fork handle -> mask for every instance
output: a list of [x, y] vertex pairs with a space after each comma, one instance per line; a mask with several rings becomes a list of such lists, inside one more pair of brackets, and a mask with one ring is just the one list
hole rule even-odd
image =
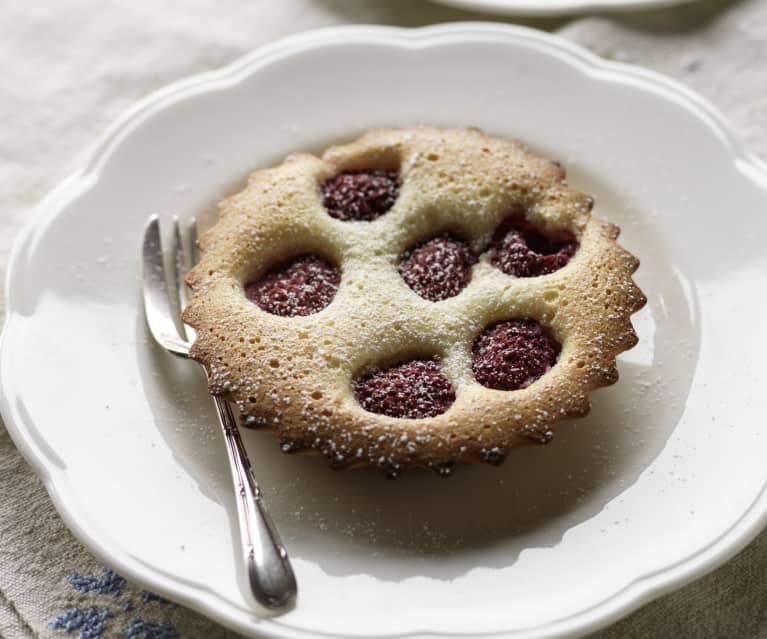
[[263, 503], [261, 491], [252, 473], [251, 465], [242, 441], [230, 404], [222, 398], [214, 396], [214, 401], [222, 427], [234, 485], [242, 551], [251, 592], [258, 603], [270, 610], [285, 609], [294, 603], [297, 592], [296, 580], [285, 548]]

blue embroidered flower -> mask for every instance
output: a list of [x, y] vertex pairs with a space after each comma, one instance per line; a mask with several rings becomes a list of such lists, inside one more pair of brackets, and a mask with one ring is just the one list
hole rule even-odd
[[72, 608], [55, 617], [50, 623], [51, 627], [56, 630], [63, 630], [69, 633], [79, 630], [78, 639], [101, 639], [106, 627], [106, 619], [112, 616], [108, 609], [100, 609], [94, 608], [84, 609]]
[[[65, 632], [72, 636], [78, 631], [77, 639], [102, 639], [109, 626], [114, 624], [123, 625], [122, 635], [127, 639], [179, 639], [179, 633], [172, 624], [146, 620], [142, 617], [134, 616], [127, 622], [123, 621], [128, 614], [136, 609], [136, 602], [125, 594], [127, 582], [124, 578], [112, 570], [105, 567], [101, 575], [86, 575], [75, 573], [66, 576], [67, 581], [77, 592], [88, 595], [102, 603], [103, 599], [97, 599], [105, 596], [116, 601], [112, 604], [107, 603], [107, 607], [71, 608], [66, 610], [49, 621], [49, 625], [53, 630]], [[142, 590], [139, 595], [143, 604], [151, 604], [155, 603], [175, 607], [176, 604], [154, 593]]]
[[110, 569], [104, 567], [103, 576], [99, 577], [79, 574], [75, 573], [67, 576], [69, 583], [78, 591], [84, 593], [94, 593], [114, 596], [119, 598], [123, 593], [125, 583], [125, 579]]
[[146, 621], [136, 617], [130, 620], [130, 624], [125, 633], [126, 639], [179, 639], [178, 631], [170, 624], [160, 624]]

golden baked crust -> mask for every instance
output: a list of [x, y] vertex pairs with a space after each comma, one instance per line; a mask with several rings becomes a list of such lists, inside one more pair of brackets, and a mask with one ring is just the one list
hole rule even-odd
[[[618, 227], [590, 215], [593, 199], [567, 186], [562, 166], [530, 154], [521, 143], [489, 137], [477, 129], [438, 129], [422, 127], [405, 130], [374, 130], [350, 144], [330, 148], [319, 158], [306, 154], [291, 155], [280, 167], [253, 172], [245, 189], [220, 203], [220, 221], [200, 238], [201, 260], [187, 277], [195, 295], [182, 317], [199, 334], [190, 354], [210, 371], [210, 391], [237, 403], [245, 424], [275, 429], [284, 452], [314, 449], [324, 454], [336, 468], [374, 464], [393, 476], [405, 467], [428, 466], [446, 475], [456, 463], [500, 463], [511, 448], [532, 442], [548, 442], [554, 422], [588, 413], [590, 391], [617, 381], [616, 356], [637, 342], [629, 316], [643, 306], [646, 299], [630, 278], [640, 262], [617, 244]], [[483, 257], [473, 266], [471, 281], [458, 295], [435, 303], [413, 293], [397, 272], [398, 259], [414, 243], [446, 231], [457, 233], [478, 253], [488, 246], [494, 230], [510, 211], [522, 208], [540, 231], [555, 234], [567, 231], [580, 242], [579, 250], [564, 268], [539, 277], [519, 278], [504, 274]], [[493, 390], [478, 383], [472, 373], [472, 343], [485, 328], [501, 320], [532, 317], [548, 328], [562, 346], [556, 365], [528, 387], [512, 391]], [[352, 382], [365, 370], [415, 356], [437, 358], [456, 391], [455, 403], [440, 416], [422, 419], [404, 419], [368, 412], [355, 399]], [[288, 256], [316, 253], [341, 266], [341, 284], [331, 304], [318, 313], [285, 318], [266, 312], [245, 298], [242, 286]], [[389, 212], [372, 221], [345, 221], [331, 217], [323, 207], [319, 185], [328, 178], [349, 169], [399, 169], [401, 193]]]

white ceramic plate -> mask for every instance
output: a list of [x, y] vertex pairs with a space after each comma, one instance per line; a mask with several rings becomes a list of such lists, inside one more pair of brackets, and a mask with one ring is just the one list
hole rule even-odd
[[[38, 471], [68, 526], [92, 551], [123, 574], [248, 635], [278, 637], [569, 636], [595, 629], [721, 563], [749, 541], [763, 525], [767, 514], [763, 374], [767, 348], [759, 332], [765, 308], [767, 172], [734, 141], [719, 115], [691, 92], [650, 72], [605, 62], [551, 35], [499, 25], [463, 24], [412, 30], [355, 26], [303, 34], [266, 47], [223, 70], [175, 84], [143, 101], [110, 128], [82, 168], [45, 199], [16, 243], [7, 279], [8, 310], [1, 355], [2, 414], [17, 445]], [[292, 554], [300, 585], [299, 605], [281, 618], [260, 618], [248, 609], [236, 585], [232, 537], [233, 503], [223, 450], [199, 370], [160, 351], [148, 338], [140, 301], [138, 258], [142, 227], [149, 214], [211, 217], [216, 200], [240, 187], [249, 170], [278, 163], [287, 153], [351, 139], [369, 127], [419, 124], [478, 125], [492, 134], [525, 139], [535, 151], [565, 163], [572, 184], [596, 196], [596, 213], [622, 226], [624, 244], [643, 260], [637, 278], [650, 303], [634, 318], [642, 343], [620, 359], [621, 382], [595, 394], [591, 417], [559, 426], [551, 446], [516, 451], [502, 467], [461, 468], [449, 481], [421, 471], [387, 482], [375, 471], [333, 473], [321, 459], [283, 456], [271, 434], [246, 432], [247, 445], [275, 518]]]
[[515, 16], [550, 16], [592, 12], [614, 12], [661, 8], [696, 1], [694, 0], [432, 0], [438, 3], [468, 10]]

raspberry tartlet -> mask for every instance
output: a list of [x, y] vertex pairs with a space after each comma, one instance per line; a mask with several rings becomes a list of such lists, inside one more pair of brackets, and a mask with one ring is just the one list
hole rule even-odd
[[252, 173], [245, 189], [220, 203], [220, 221], [200, 238], [201, 259], [187, 279], [195, 294], [182, 319], [198, 331], [191, 355], [209, 370], [210, 391], [236, 403], [244, 425], [274, 429], [284, 452], [319, 451], [337, 468], [375, 465], [393, 477], [408, 467], [427, 467], [448, 476], [458, 463], [501, 463], [511, 448], [550, 441], [554, 423], [588, 413], [590, 391], [617, 381], [616, 356], [637, 342], [629, 317], [644, 305], [645, 297], [631, 279], [640, 262], [617, 244], [618, 227], [591, 215], [593, 199], [568, 186], [561, 165], [533, 155], [518, 142], [490, 137], [475, 129], [422, 128], [372, 131], [350, 144], [330, 148], [320, 157], [296, 153], [278, 167]]

